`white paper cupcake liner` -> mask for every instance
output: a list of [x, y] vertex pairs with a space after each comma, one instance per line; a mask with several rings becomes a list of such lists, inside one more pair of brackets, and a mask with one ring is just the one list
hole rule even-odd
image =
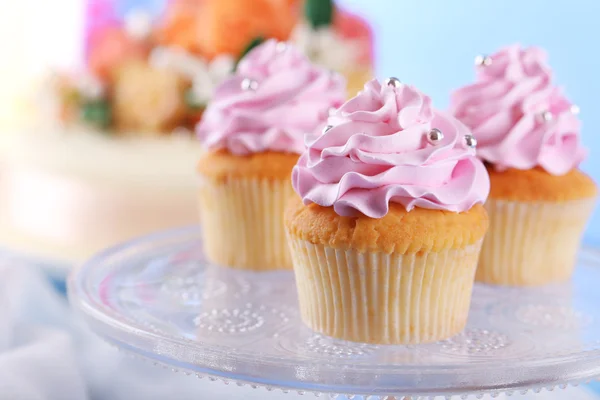
[[199, 195], [201, 219], [204, 235], [205, 254], [212, 262], [230, 267], [257, 270], [291, 269], [291, 261], [284, 231], [283, 216], [285, 206], [293, 191], [289, 180], [243, 179], [229, 178], [223, 181], [217, 182], [206, 180], [202, 181]]
[[488, 199], [485, 205], [490, 218], [490, 227], [484, 241], [476, 277], [477, 281], [493, 284], [525, 286], [540, 285], [568, 280], [572, 274], [582, 235], [595, 203], [595, 198], [558, 203], [522, 202]]
[[481, 242], [472, 245], [465, 248], [412, 254], [362, 253], [349, 250], [341, 250], [291, 237], [290, 244], [296, 277], [302, 319], [312, 329], [320, 333], [341, 339], [360, 342], [387, 344], [403, 344], [431, 342], [450, 337], [464, 329], [468, 314], [476, 266]]

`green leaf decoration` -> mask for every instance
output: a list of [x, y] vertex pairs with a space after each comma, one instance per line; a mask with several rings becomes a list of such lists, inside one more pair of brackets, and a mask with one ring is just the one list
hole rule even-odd
[[334, 12], [334, 7], [333, 0], [305, 0], [305, 16], [306, 20], [310, 23], [312, 27], [316, 29], [316, 28], [329, 26], [332, 24]]
[[242, 59], [253, 49], [261, 44], [265, 41], [264, 37], [259, 36], [251, 40], [244, 50], [242, 52], [238, 58], [236, 62], [235, 69], [237, 69], [237, 66]]
[[104, 100], [94, 100], [83, 103], [81, 106], [81, 119], [85, 122], [101, 129], [105, 129], [109, 127], [112, 121], [112, 113], [110, 105], [108, 101]]

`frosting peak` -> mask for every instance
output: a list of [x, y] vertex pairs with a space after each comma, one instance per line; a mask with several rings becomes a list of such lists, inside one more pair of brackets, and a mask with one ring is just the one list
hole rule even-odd
[[239, 64], [235, 75], [225, 81], [217, 88], [214, 98], [207, 108], [197, 129], [198, 136], [208, 149], [218, 149], [225, 148], [234, 154], [241, 155], [266, 151], [275, 151], [301, 153], [304, 149], [303, 136], [319, 129], [325, 122], [330, 108], [339, 106], [345, 100], [345, 85], [342, 77], [314, 65], [298, 50], [290, 44], [269, 40], [248, 53]]
[[559, 89], [552, 85], [552, 74], [547, 62], [546, 53], [539, 48], [533, 47], [524, 49], [517, 45], [512, 45], [485, 59], [477, 66], [477, 78], [475, 83], [465, 86], [454, 93], [451, 100], [451, 112], [472, 130], [479, 142], [478, 155], [484, 160], [493, 164], [496, 169], [503, 170], [507, 168], [528, 169], [540, 166], [550, 173], [556, 175], [561, 175], [578, 166], [585, 156], [580, 139], [580, 124], [576, 114], [576, 106], [570, 103]]
[[[390, 202], [400, 203], [409, 211], [415, 207], [461, 212], [470, 209], [474, 204], [484, 202], [489, 192], [489, 178], [484, 166], [475, 156], [475, 150], [467, 145], [469, 130], [453, 117], [432, 108], [430, 99], [414, 88], [391, 79], [383, 85], [374, 79], [366, 84], [363, 91], [340, 107], [329, 119], [329, 125], [321, 136], [307, 138], [307, 148], [300, 158], [292, 173], [293, 187], [303, 199], [304, 204], [316, 203], [322, 206], [332, 206], [339, 215], [350, 216], [360, 213], [373, 218], [380, 218], [387, 214]], [[436, 136], [431, 135], [434, 127], [442, 133]]]

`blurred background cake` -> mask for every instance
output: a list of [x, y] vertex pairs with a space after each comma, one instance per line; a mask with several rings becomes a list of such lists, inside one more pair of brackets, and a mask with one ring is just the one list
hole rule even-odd
[[251, 48], [268, 38], [293, 42], [315, 63], [344, 74], [348, 80], [352, 96], [372, 75], [372, 49], [370, 28], [362, 19], [340, 9], [330, 0], [170, 0], [161, 14], [155, 16], [150, 10], [130, 9], [120, 21], [107, 0], [90, 1], [88, 9], [88, 27], [85, 44], [87, 67], [82, 73], [54, 75], [51, 81], [51, 89], [58, 103], [52, 111], [67, 125], [81, 124], [125, 136], [146, 136], [188, 133], [198, 121], [216, 86], [233, 72], [239, 59]]
[[349, 95], [354, 95], [373, 74], [372, 30], [363, 19], [342, 9], [330, 0], [89, 0], [80, 4], [77, 0], [69, 0], [83, 23], [61, 37], [70, 41], [80, 54], [44, 76], [40, 84], [30, 85], [36, 97], [22, 102], [25, 106], [0, 134], [0, 245], [68, 262], [78, 261], [107, 246], [143, 233], [197, 222], [195, 164], [202, 150], [192, 133], [217, 85], [235, 71], [237, 62], [253, 47], [269, 38], [294, 42], [313, 62], [343, 74], [348, 79]]

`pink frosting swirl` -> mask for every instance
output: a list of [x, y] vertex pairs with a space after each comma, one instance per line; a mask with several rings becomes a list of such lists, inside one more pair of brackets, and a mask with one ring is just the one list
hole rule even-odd
[[208, 149], [228, 149], [232, 154], [241, 155], [269, 151], [300, 153], [304, 150], [303, 135], [317, 130], [324, 125], [330, 108], [339, 106], [345, 99], [345, 84], [342, 77], [312, 64], [302, 53], [291, 45], [269, 40], [251, 51], [239, 64], [235, 75], [224, 82], [219, 86], [212, 101], [206, 110], [197, 128], [198, 137]]
[[[318, 137], [310, 139], [292, 174], [292, 182], [295, 190], [303, 199], [304, 204], [316, 203], [322, 206], [333, 206], [337, 214], [344, 216], [352, 216], [361, 213], [372, 218], [380, 218], [387, 214], [390, 202], [400, 203], [409, 211], [415, 207], [461, 212], [470, 209], [474, 204], [485, 202], [489, 191], [489, 177], [482, 163], [475, 156], [475, 150], [467, 146], [465, 136], [471, 133], [464, 125], [451, 116], [433, 109], [430, 98], [409, 85], [383, 85], [374, 80], [367, 83], [363, 91], [343, 105], [329, 120], [330, 128]], [[428, 133], [435, 127], [443, 133], [443, 139], [435, 144], [428, 143]]]
[[555, 175], [561, 175], [578, 166], [585, 157], [586, 153], [581, 144], [580, 131], [580, 123], [576, 114], [576, 107], [569, 102], [557, 87], [552, 86], [552, 73], [546, 62], [546, 55], [544, 51], [534, 47], [523, 49], [517, 44], [503, 49], [488, 58], [477, 67], [477, 78], [475, 83], [461, 88], [454, 93], [451, 100], [451, 112], [472, 130], [478, 141], [478, 156], [494, 165], [495, 169], [502, 170], [507, 168], [528, 169], [538, 166]]

